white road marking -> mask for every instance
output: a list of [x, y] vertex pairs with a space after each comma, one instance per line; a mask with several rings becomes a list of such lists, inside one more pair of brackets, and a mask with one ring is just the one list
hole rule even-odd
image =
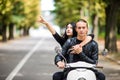
[[32, 50], [29, 50], [31, 51], [27, 53], [24, 57], [19, 63], [8, 76], [5, 80], [12, 80], [19, 71], [27, 61], [30, 57], [37, 49], [39, 46], [44, 40], [43, 39], [41, 40], [34, 46]]

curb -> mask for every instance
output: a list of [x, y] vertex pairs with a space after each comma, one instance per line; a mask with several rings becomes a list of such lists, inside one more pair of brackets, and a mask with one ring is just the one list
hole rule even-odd
[[120, 61], [118, 61], [108, 56], [105, 56], [106, 58], [118, 64], [119, 65], [120, 65]]

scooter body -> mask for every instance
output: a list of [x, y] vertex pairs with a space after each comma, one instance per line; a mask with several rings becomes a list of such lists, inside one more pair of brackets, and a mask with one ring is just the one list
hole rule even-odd
[[[96, 76], [94, 72], [91, 70], [90, 69], [90, 68], [94, 68], [96, 66], [94, 65], [89, 63], [78, 61], [80, 62], [66, 64], [66, 68], [76, 68], [72, 70], [68, 73], [67, 78], [67, 80], [96, 80]], [[88, 68], [89, 68], [89, 69], [88, 70]]]
[[96, 77], [95, 73], [91, 70], [89, 69], [96, 69], [96, 65], [95, 64], [91, 64], [86, 62], [80, 61], [73, 63], [67, 63], [66, 59], [61, 53], [61, 49], [58, 47], [55, 48], [56, 53], [60, 54], [63, 58], [66, 64], [66, 68], [76, 68], [72, 70], [68, 73], [67, 78], [67, 80], [97, 80]]

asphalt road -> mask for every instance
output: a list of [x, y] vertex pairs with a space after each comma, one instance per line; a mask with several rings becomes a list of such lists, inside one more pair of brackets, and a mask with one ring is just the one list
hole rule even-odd
[[[52, 80], [52, 74], [55, 72], [59, 70], [54, 64], [54, 57], [56, 53], [55, 54], [54, 48], [59, 44], [51, 37], [28, 37], [20, 39], [19, 39], [12, 41], [10, 41], [6, 43], [0, 44], [0, 80]], [[105, 57], [101, 56], [100, 55], [99, 65], [101, 65], [105, 68], [101, 69], [99, 69], [103, 72], [104, 72], [107, 78], [106, 80], [120, 80], [120, 65], [117, 64], [106, 59]]]

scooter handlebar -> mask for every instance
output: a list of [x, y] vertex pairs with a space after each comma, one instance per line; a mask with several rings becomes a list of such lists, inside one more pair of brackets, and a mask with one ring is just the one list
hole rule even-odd
[[103, 66], [98, 65], [94, 64], [86, 63], [88, 62], [79, 61], [78, 62], [72, 63], [67, 63], [65, 68], [103, 68]]
[[93, 68], [97, 65], [94, 64], [91, 64], [86, 62], [80, 61], [73, 63], [68, 63], [66, 64], [66, 68], [70, 68], [71, 66], [71, 68], [80, 67]]

